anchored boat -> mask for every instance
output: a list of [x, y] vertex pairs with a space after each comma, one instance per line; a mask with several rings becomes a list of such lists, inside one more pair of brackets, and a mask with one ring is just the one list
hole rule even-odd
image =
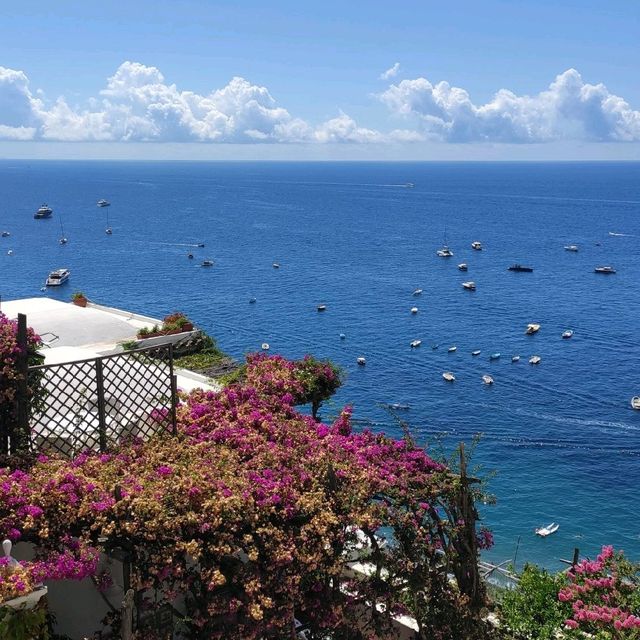
[[535, 530], [536, 535], [543, 537], [546, 537], [556, 532], [559, 528], [559, 524], [555, 523], [550, 523], [549, 525], [543, 526], [536, 529]]
[[53, 211], [47, 204], [43, 204], [37, 211], [34, 215], [34, 219], [38, 219], [51, 218]]
[[59, 286], [65, 283], [69, 279], [70, 275], [70, 269], [62, 268], [52, 271], [48, 276], [46, 282], [46, 286]]

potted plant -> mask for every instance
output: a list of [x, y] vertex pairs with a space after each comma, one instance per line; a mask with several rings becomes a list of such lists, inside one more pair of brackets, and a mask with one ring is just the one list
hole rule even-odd
[[88, 300], [84, 294], [84, 293], [80, 291], [73, 293], [72, 298], [73, 304], [74, 304], [81, 307], [86, 307], [88, 302]]
[[192, 323], [183, 312], [176, 312], [164, 317], [162, 331], [175, 332], [176, 329], [179, 332], [188, 331], [192, 331], [194, 327]]

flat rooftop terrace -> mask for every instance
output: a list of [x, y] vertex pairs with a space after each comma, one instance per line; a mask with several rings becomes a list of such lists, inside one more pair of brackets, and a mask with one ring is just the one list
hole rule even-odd
[[[144, 327], [150, 328], [162, 324], [161, 320], [115, 308], [90, 303], [84, 308], [76, 305], [45, 297], [37, 297], [17, 300], [1, 301], [0, 310], [8, 317], [15, 320], [20, 312], [27, 316], [27, 324], [43, 337], [45, 348], [41, 351], [45, 357], [45, 364], [53, 364], [91, 358], [120, 351], [120, 343], [136, 339], [137, 331]], [[193, 372], [176, 368], [179, 389], [187, 391], [197, 388], [217, 391], [220, 387], [207, 378]]]

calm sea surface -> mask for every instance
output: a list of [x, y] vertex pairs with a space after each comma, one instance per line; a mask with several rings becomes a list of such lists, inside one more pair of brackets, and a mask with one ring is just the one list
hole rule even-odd
[[[366, 424], [397, 436], [401, 429], [381, 403], [411, 404], [402, 414], [419, 440], [449, 447], [483, 433], [472, 462], [498, 473], [489, 483], [498, 505], [482, 507], [482, 515], [495, 532], [496, 546], [487, 556], [498, 562], [512, 557], [519, 537], [518, 563], [528, 559], [556, 569], [575, 547], [593, 555], [601, 544], [610, 542], [640, 560], [640, 413], [630, 409], [630, 397], [640, 394], [640, 163], [531, 164], [449, 163], [77, 163], [0, 161], [0, 229], [12, 232], [10, 238], [0, 238], [0, 295], [5, 299], [38, 296], [48, 271], [62, 266], [72, 270], [70, 283], [46, 294], [66, 300], [75, 289], [102, 303], [160, 317], [182, 309], [238, 359], [267, 341], [274, 352], [297, 358], [308, 352], [335, 360], [347, 371], [347, 384], [323, 411], [327, 419], [345, 403], [352, 402], [359, 429]], [[546, 540], [535, 537], [534, 527], [559, 521], [560, 531]], [[55, 210], [52, 220], [35, 221], [32, 214], [45, 201]], [[455, 256], [447, 260], [435, 256], [445, 233]], [[594, 266], [611, 264], [618, 272], [610, 277], [594, 274]], [[507, 272], [514, 261], [533, 266], [534, 273]], [[529, 322], [542, 324], [538, 335], [523, 335]], [[440, 375], [450, 369], [457, 381], [448, 385]], [[465, 280], [476, 281], [476, 293], [461, 289]], [[486, 372], [496, 380], [490, 388], [480, 382]], [[112, 201], [109, 209], [96, 208], [99, 197]], [[533, 353], [543, 357], [538, 367], [527, 364]], [[61, 220], [70, 243], [60, 246]], [[216, 261], [212, 269], [198, 266], [205, 257]], [[469, 248], [474, 239], [483, 242], [481, 253]], [[578, 244], [579, 253], [563, 251], [565, 244]], [[568, 327], [576, 332], [571, 340], [560, 339]], [[468, 262], [469, 273], [458, 272], [457, 263]], [[355, 365], [360, 355], [367, 357], [366, 368]], [[108, 214], [113, 236], [104, 235]], [[421, 348], [408, 347], [413, 339], [422, 339]], [[419, 298], [411, 295], [417, 286], [425, 291]], [[503, 354], [499, 360], [488, 361], [494, 351]]]

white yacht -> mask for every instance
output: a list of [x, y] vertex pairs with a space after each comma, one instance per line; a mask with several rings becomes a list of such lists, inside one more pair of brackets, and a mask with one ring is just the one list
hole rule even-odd
[[482, 376], [482, 380], [485, 385], [490, 385], [494, 383], [494, 381], [493, 377], [487, 374], [486, 374]]
[[423, 289], [419, 288], [417, 288], [413, 291], [412, 295], [414, 296], [418, 296], [422, 294], [423, 293]]
[[540, 329], [541, 325], [536, 323], [531, 323], [527, 325], [527, 328], [525, 332], [527, 335], [531, 335], [538, 332]]
[[462, 283], [462, 287], [466, 289], [471, 291], [475, 291], [476, 290], [476, 286], [475, 282], [471, 281], [467, 281], [469, 282], [464, 282]]
[[412, 348], [416, 348], [420, 346], [421, 344], [421, 340], [417, 339], [410, 342], [410, 347]]
[[574, 335], [574, 331], [570, 329], [568, 329], [562, 333], [562, 338], [565, 339], [569, 339]]
[[457, 346], [452, 346], [448, 348], [448, 352], [451, 353], [455, 352], [457, 350]]
[[47, 204], [43, 204], [37, 211], [34, 215], [34, 219], [38, 219], [51, 218], [53, 211]]
[[541, 357], [537, 355], [533, 355], [529, 360], [529, 363], [533, 365], [536, 365], [540, 363], [541, 361]]
[[69, 279], [70, 275], [70, 271], [66, 268], [62, 268], [51, 272], [48, 276], [46, 282], [46, 286], [59, 286], [65, 283]]
[[482, 246], [481, 242], [477, 241], [475, 241], [471, 243], [472, 250], [473, 249], [478, 251], [482, 250]]
[[452, 382], [455, 381], [455, 377], [453, 373], [451, 372], [444, 372], [442, 375], [443, 379], [448, 382]]
[[101, 207], [106, 207], [110, 206], [110, 202], [105, 199], [101, 199], [97, 201], [97, 206], [103, 208]]
[[410, 312], [413, 314], [417, 314], [418, 312], [418, 308], [414, 306], [414, 307], [411, 308]]
[[365, 357], [361, 356], [357, 358], [357, 363], [359, 366], [363, 366], [366, 365], [366, 361]]
[[579, 248], [577, 245], [572, 245], [574, 244], [570, 245], [565, 245], [564, 248], [567, 251], [574, 252], [578, 252]]
[[640, 396], [634, 396], [631, 400], [631, 407], [635, 410], [640, 410]]
[[461, 263], [457, 265], [459, 270], [464, 272], [468, 271], [468, 265], [465, 263]]

